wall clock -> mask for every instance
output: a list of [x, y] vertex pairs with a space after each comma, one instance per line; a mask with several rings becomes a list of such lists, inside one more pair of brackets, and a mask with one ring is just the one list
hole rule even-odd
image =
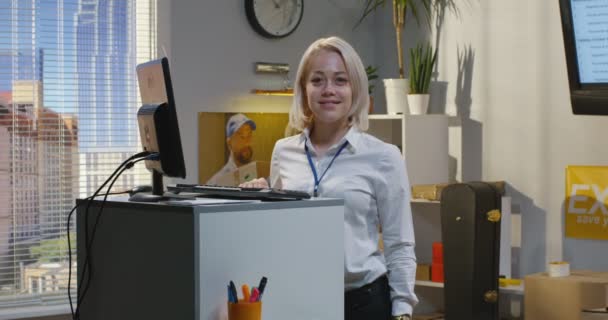
[[245, 6], [247, 18], [253, 29], [262, 36], [269, 38], [282, 38], [287, 36], [296, 30], [303, 16], [303, 0], [245, 0]]

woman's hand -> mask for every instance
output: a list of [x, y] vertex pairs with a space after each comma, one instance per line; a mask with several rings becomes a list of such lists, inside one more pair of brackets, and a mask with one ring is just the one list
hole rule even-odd
[[239, 187], [248, 188], [269, 188], [269, 186], [268, 181], [264, 178], [259, 178], [240, 184]]

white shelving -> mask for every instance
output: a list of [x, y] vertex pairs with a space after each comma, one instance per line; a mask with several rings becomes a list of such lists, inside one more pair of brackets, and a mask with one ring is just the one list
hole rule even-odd
[[440, 201], [436, 200], [417, 199], [411, 199], [411, 203], [418, 203], [435, 204], [440, 204]]
[[[510, 294], [514, 294], [523, 295], [524, 289], [524, 287], [522, 283], [521, 285], [513, 286], [499, 287], [499, 292], [501, 293]], [[445, 283], [429, 281], [417, 280], [416, 279], [415, 286], [428, 287], [443, 288]]]
[[440, 282], [427, 281], [423, 280], [416, 280], [415, 285], [418, 286], [431, 287], [442, 288], [444, 287], [444, 283]]
[[[397, 145], [401, 150], [406, 160], [408, 174], [411, 185], [443, 183], [450, 182], [449, 171], [450, 148], [449, 139], [449, 117], [445, 115], [382, 115], [369, 115], [370, 123], [369, 133], [383, 141]], [[430, 263], [432, 259], [432, 243], [442, 241], [441, 234], [440, 201], [433, 201], [422, 199], [411, 199], [416, 244], [415, 251], [419, 263]], [[500, 274], [511, 277], [511, 197], [503, 197], [501, 231]], [[418, 293], [422, 303], [417, 307], [416, 312], [435, 312], [441, 309], [443, 302], [443, 283], [418, 280], [414, 284], [420, 289]], [[523, 295], [523, 284], [518, 286], [499, 287], [499, 293], [517, 296]], [[424, 288], [436, 288], [440, 290], [429, 289], [424, 290]]]
[[369, 115], [369, 133], [388, 143], [394, 144], [399, 147], [406, 158], [407, 168], [410, 184], [423, 184], [444, 183], [449, 181], [448, 170], [449, 159], [448, 126], [448, 115], [431, 114], [433, 115]]
[[[434, 201], [423, 199], [411, 199], [411, 204], [415, 205], [420, 204], [420, 209], [416, 207], [412, 207], [415, 231], [418, 236], [420, 229], [422, 232], [417, 239], [417, 247], [423, 250], [417, 250], [417, 255], [422, 257], [424, 261], [428, 259], [429, 242], [441, 241], [441, 225], [439, 207], [441, 201]], [[500, 250], [499, 254], [500, 258], [499, 273], [509, 279], [512, 275], [511, 265], [512, 235], [512, 204], [511, 197], [503, 196], [501, 199], [501, 213]], [[432, 208], [427, 208], [421, 207], [425, 204], [432, 205]], [[422, 237], [423, 242], [419, 243]], [[431, 210], [435, 210], [434, 214]]]
[[369, 119], [372, 120], [384, 120], [388, 119], [395, 120], [400, 120], [405, 117], [402, 115], [391, 115], [385, 114], [371, 114], [373, 115], [369, 115]]

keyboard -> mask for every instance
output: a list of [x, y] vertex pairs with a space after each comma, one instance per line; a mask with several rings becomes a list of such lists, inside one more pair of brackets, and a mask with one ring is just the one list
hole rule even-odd
[[282, 189], [266, 188], [246, 188], [211, 185], [185, 184], [167, 185], [167, 191], [178, 194], [181, 193], [193, 193], [197, 195], [204, 196], [229, 198], [238, 199], [280, 200], [295, 200], [308, 199], [310, 198], [310, 194], [300, 191]]

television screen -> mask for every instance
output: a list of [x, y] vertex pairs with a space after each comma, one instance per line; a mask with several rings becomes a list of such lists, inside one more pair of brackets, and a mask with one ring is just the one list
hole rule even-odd
[[574, 114], [599, 115], [608, 115], [608, 0], [560, 0], [560, 8], [567, 67], [572, 108]]

